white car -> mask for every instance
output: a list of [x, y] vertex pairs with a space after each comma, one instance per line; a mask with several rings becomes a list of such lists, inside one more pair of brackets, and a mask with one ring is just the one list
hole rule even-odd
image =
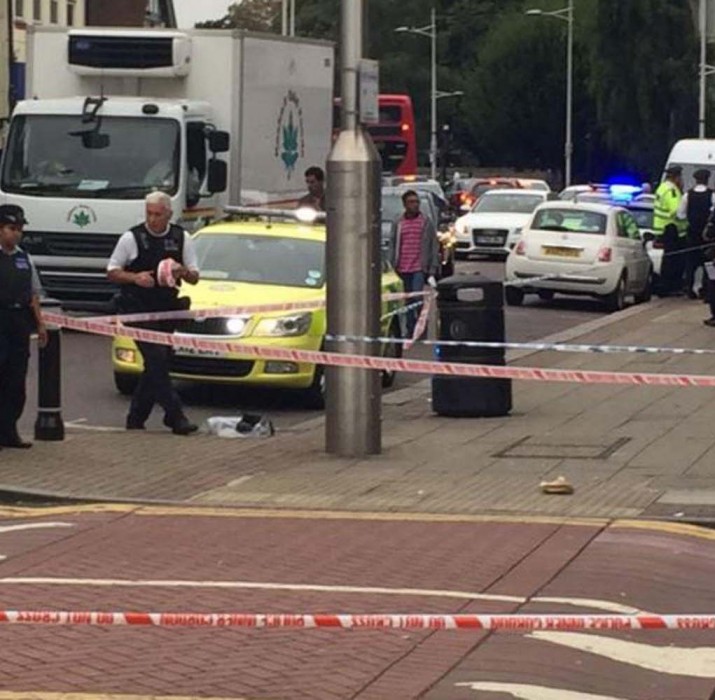
[[469, 212], [455, 221], [456, 251], [458, 256], [465, 256], [471, 254], [480, 254], [505, 258], [518, 241], [523, 227], [529, 220], [535, 208], [546, 201], [549, 196], [549, 192], [523, 189], [499, 189], [485, 192]]
[[653, 275], [652, 263], [641, 240], [637, 223], [631, 214], [622, 207], [593, 203], [571, 203], [559, 201], [540, 205], [523, 231], [521, 239], [507, 259], [506, 268], [506, 300], [508, 305], [521, 305], [526, 293], [535, 293], [544, 299], [551, 299], [556, 292], [571, 295], [589, 295], [603, 299], [611, 311], [624, 308], [626, 296], [633, 295], [636, 304], [650, 300]]

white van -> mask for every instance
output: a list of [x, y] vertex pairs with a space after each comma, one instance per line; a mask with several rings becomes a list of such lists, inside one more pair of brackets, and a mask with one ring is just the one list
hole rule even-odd
[[715, 171], [715, 140], [709, 139], [685, 139], [675, 143], [668, 157], [664, 170], [668, 167], [674, 165], [680, 165], [683, 169], [683, 183], [686, 190], [693, 186], [694, 182], [693, 177], [694, 172], [702, 167], [711, 171], [711, 183], [715, 182], [712, 176]]

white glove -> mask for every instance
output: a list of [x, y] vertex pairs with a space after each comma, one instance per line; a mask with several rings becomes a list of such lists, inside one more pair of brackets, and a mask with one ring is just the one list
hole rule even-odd
[[436, 279], [434, 275], [430, 275], [427, 279], [427, 284], [433, 289], [437, 287], [437, 283]]

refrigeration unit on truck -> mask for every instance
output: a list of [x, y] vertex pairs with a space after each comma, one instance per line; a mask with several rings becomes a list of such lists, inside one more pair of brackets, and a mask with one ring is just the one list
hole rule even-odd
[[97, 308], [109, 301], [115, 291], [104, 275], [105, 265], [119, 235], [144, 218], [144, 197], [153, 190], [163, 190], [171, 196], [174, 220], [192, 230], [220, 215], [223, 204], [287, 203], [304, 192], [303, 170], [310, 165], [324, 165], [330, 148], [333, 74], [332, 44], [226, 30], [190, 30], [97, 29], [73, 30], [28, 27], [28, 100], [18, 103], [14, 111], [1, 164], [0, 201], [22, 205], [28, 218], [23, 245], [38, 264], [46, 292], [69, 308]]

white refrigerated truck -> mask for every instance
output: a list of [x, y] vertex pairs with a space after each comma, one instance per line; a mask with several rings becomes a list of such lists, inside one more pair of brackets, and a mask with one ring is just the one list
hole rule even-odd
[[330, 148], [332, 120], [333, 50], [332, 44], [228, 30], [63, 29], [28, 28], [27, 99], [15, 107], [3, 154], [0, 181], [0, 201], [23, 206], [28, 220], [23, 244], [39, 266], [46, 292], [71, 308], [93, 308], [107, 302], [114, 293], [103, 272], [118, 235], [143, 219], [145, 195], [155, 189], [171, 195], [175, 221], [193, 229], [217, 217], [225, 203], [286, 203], [304, 191], [303, 171], [310, 165], [324, 165]]

